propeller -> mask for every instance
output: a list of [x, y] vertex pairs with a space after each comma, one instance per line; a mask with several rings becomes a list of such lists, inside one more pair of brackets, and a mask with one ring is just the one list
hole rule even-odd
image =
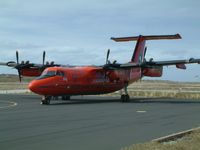
[[45, 63], [45, 59], [46, 53], [47, 52], [43, 51], [43, 67]]
[[16, 51], [16, 55], [17, 65], [19, 64], [19, 55], [18, 51]]
[[45, 64], [46, 53], [47, 52], [43, 51], [43, 60], [42, 65], [43, 67], [48, 66], [54, 66], [55, 62], [54, 64], [54, 61], [48, 62], [48, 60]]
[[146, 54], [147, 48], [147, 47], [145, 47], [144, 54], [144, 59]]
[[[21, 82], [23, 71], [27, 69], [33, 69], [31, 68], [37, 69], [42, 72], [45, 68], [57, 66], [62, 66], [58, 64], [53, 63], [55, 62], [53, 61], [49, 62], [45, 62], [46, 53], [47, 52], [43, 51], [42, 62], [42, 64], [37, 64], [31, 63], [28, 61], [21, 61], [20, 63], [19, 52], [17, 49], [15, 56], [16, 54], [15, 58], [16, 56], [16, 61], [11, 61], [4, 63], [5, 62], [0, 62], [0, 65], [2, 65], [15, 68], [18, 72], [19, 80]], [[108, 61], [109, 53], [109, 51], [107, 55], [107, 60], [105, 61]]]
[[[109, 59], [108, 61], [110, 53], [110, 49], [108, 49], [107, 51], [106, 62], [106, 66], [109, 62]], [[107, 77], [107, 71], [105, 71], [105, 80]]]
[[146, 57], [145, 59], [147, 48], [146, 46], [144, 50], [144, 55], [142, 59], [142, 63], [145, 64], [146, 62]]
[[19, 68], [18, 71], [19, 80], [21, 83], [21, 77], [22, 79], [21, 74], [21, 70]]
[[106, 64], [108, 64], [108, 61], [110, 60], [108, 60], [110, 52], [110, 49], [108, 49], [107, 54], [106, 60]]
[[19, 81], [21, 82], [21, 77], [22, 79], [21, 74], [21, 68], [19, 62], [19, 54], [17, 50], [16, 53], [17, 66], [14, 67], [18, 70]]
[[[147, 47], [145, 47], [144, 52], [144, 57], [142, 61], [143, 65], [142, 66], [145, 66], [146, 65], [146, 61], [145, 57], [146, 55]], [[141, 68], [142, 74], [140, 80], [139, 81], [141, 82], [143, 76], [143, 72], [144, 68], [142, 67]]]

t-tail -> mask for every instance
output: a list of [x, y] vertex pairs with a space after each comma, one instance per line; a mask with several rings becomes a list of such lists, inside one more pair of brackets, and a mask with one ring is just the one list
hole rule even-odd
[[151, 35], [145, 36], [141, 35], [132, 37], [122, 37], [116, 38], [112, 37], [111, 39], [117, 42], [122, 42], [137, 41], [133, 54], [131, 59], [131, 63], [133, 63], [140, 64], [144, 62], [145, 58], [145, 56], [147, 48], [146, 49], [145, 44], [146, 40], [154, 40], [171, 39], [181, 39], [181, 36], [178, 34], [174, 34], [176, 35]]

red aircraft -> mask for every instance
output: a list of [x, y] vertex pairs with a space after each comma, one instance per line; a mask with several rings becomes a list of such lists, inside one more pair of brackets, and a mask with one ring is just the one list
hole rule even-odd
[[108, 60], [109, 56], [110, 50], [107, 51], [106, 64], [101, 66], [64, 66], [52, 63], [44, 64], [45, 56], [45, 51], [43, 54], [43, 64], [30, 64], [29, 62], [23, 63], [19, 63], [18, 56], [18, 52], [16, 53], [17, 59], [17, 63], [13, 62], [4, 63], [0, 63], [1, 65], [5, 65], [13, 67], [17, 69], [19, 74], [20, 82], [21, 80], [21, 76], [40, 76], [35, 79], [29, 83], [29, 89], [35, 93], [43, 96], [41, 103], [44, 104], [50, 104], [50, 100], [54, 97], [62, 96], [62, 100], [70, 100], [70, 96], [77, 95], [87, 95], [102, 94], [114, 92], [123, 89], [123, 94], [121, 94], [121, 98], [122, 102], [128, 102], [130, 99], [128, 94], [127, 87], [132, 83], [140, 79], [145, 76], [154, 77], [162, 77], [163, 66], [176, 65], [177, 68], [182, 69], [186, 69], [185, 64], [196, 63], [200, 64], [200, 59], [191, 58], [188, 60], [181, 60], [159, 61], [153, 61], [153, 58], [146, 62], [145, 56], [147, 48], [146, 49], [145, 44], [146, 40], [176, 39], [181, 39], [181, 37], [178, 33], [174, 35], [164, 35], [142, 36], [128, 37], [112, 38], [111, 39], [117, 42], [137, 41], [132, 57], [130, 62], [124, 64], [120, 64], [115, 61], [112, 63]]

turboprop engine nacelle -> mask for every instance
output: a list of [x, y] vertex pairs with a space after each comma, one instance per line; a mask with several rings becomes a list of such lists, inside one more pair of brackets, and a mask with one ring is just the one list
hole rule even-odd
[[152, 67], [147, 67], [143, 68], [143, 71], [142, 72], [144, 76], [153, 77], [161, 77], [162, 75], [163, 67], [161, 66], [150, 66]]

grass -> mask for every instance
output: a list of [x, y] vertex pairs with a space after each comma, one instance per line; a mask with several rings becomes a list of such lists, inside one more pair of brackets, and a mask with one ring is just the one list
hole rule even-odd
[[[128, 92], [131, 97], [135, 97], [154, 98], [168, 98], [187, 99], [200, 99], [200, 83], [195, 83], [187, 82], [183, 83], [181, 82], [163, 81], [157, 81], [145, 80], [143, 81], [134, 83], [128, 87]], [[119, 94], [119, 91], [107, 95], [116, 96], [120, 95]]]
[[27, 89], [28, 85], [28, 83], [10, 83], [12, 82], [7, 83], [3, 82], [2, 84], [0, 81], [0, 90], [14, 90], [19, 89], [17, 90], [23, 89]]
[[190, 134], [183, 137], [184, 138], [179, 139], [176, 141], [171, 141], [166, 143], [152, 142], [145, 143], [141, 144], [135, 144], [131, 146], [120, 149], [123, 150], [199, 150], [200, 148], [200, 130], [198, 130]]
[[9, 75], [1, 74], [0, 77], [0, 90], [8, 90], [23, 89], [27, 89], [28, 85], [28, 83], [34, 78], [22, 78], [22, 82], [20, 84], [19, 79], [20, 78], [16, 75]]
[[[20, 83], [19, 80], [19, 79], [18, 75], [10, 74], [0, 74], [0, 83], [12, 83], [17, 82], [15, 83]], [[22, 77], [22, 83], [27, 83], [34, 79], [34, 77]]]

